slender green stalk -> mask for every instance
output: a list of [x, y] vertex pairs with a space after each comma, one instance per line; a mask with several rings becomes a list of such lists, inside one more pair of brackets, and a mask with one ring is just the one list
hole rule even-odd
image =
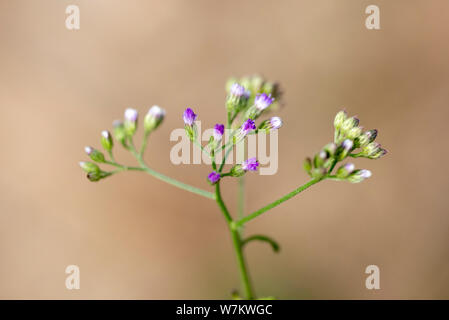
[[139, 154], [142, 158], [146, 149], [147, 144], [149, 135], [149, 132], [145, 132], [144, 135], [143, 139], [139, 153]]
[[238, 216], [237, 214], [238, 219], [242, 219], [244, 217], [245, 207], [245, 180], [244, 176], [242, 176], [238, 178]]
[[240, 276], [244, 291], [247, 299], [254, 299], [254, 296], [248, 272], [244, 256], [242, 250], [242, 241], [240, 235], [236, 226], [221, 196], [220, 185], [220, 181], [216, 183], [215, 194], [215, 198], [224, 216], [229, 228], [231, 235], [232, 240], [238, 263]]
[[308, 188], [324, 179], [325, 178], [320, 178], [322, 179], [313, 179], [279, 199], [254, 212], [239, 220], [236, 223], [237, 226], [241, 226], [267, 211], [273, 208], [290, 199]]
[[129, 167], [118, 164], [114, 162], [105, 162], [122, 169], [123, 170], [138, 170], [143, 171], [151, 175], [156, 178], [179, 188], [202, 196], [211, 199], [215, 199], [215, 194], [179, 181], [175, 179], [158, 172], [151, 168], [146, 165], [141, 154], [136, 151], [134, 144], [130, 141], [129, 149], [136, 158], [139, 163], [140, 167]]
[[250, 300], [255, 298], [252, 288], [248, 273], [246, 264], [242, 250], [242, 244], [241, 239], [239, 233], [237, 229], [232, 228], [232, 224], [230, 230], [233, 242], [233, 243], [237, 258], [240, 273], [241, 281], [243, 285], [246, 299]]
[[220, 208], [222, 212], [227, 223], [229, 224], [232, 222], [232, 218], [221, 196], [220, 185], [220, 181], [218, 181], [215, 185], [215, 197], [216, 201]]

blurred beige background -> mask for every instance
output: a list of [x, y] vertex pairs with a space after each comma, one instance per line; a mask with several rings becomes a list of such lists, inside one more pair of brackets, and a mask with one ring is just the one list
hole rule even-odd
[[[333, 138], [332, 123], [335, 113], [343, 107], [360, 117], [362, 126], [379, 129], [378, 139], [390, 152], [381, 161], [358, 160], [357, 165], [374, 171], [371, 180], [358, 185], [325, 181], [248, 225], [247, 233], [266, 233], [281, 242], [282, 252], [277, 256], [264, 244], [253, 244], [246, 250], [257, 293], [286, 299], [313, 298], [383, 299], [388, 298], [449, 298], [449, 233], [447, 156], [449, 88], [449, 1], [226, 1], [165, 1], [59, 0], [37, 1], [0, 0], [0, 132], [2, 136], [0, 195], [0, 298], [74, 299], [87, 298], [163, 299], [168, 298], [229, 298], [229, 292], [239, 286], [236, 263], [225, 224], [214, 202], [180, 190], [140, 173], [124, 173], [94, 184], [88, 182], [77, 163], [85, 158], [84, 145], [99, 147], [100, 130], [110, 129], [112, 120], [121, 117], [125, 107], [135, 107], [142, 113], [155, 103], [167, 109], [167, 119], [150, 141], [146, 159], [155, 169], [202, 188], [210, 188], [205, 181], [208, 166], [173, 166], [169, 160], [171, 130], [182, 126], [182, 110], [193, 105], [205, 124], [211, 125], [224, 119], [224, 83], [228, 77], [259, 73], [282, 84], [286, 106], [278, 114], [286, 120], [280, 134], [279, 172], [273, 176], [250, 176], [247, 209], [255, 210], [307, 181], [301, 162]], [[65, 7], [70, 4], [80, 5], [82, 29], [73, 32], [65, 29]], [[381, 290], [371, 292], [364, 287], [366, 265], [377, 264], [381, 271]], [[381, 31], [366, 30], [364, 8], [371, 3], [380, 6]], [[65, 288], [65, 266], [75, 264], [81, 268], [81, 289], [70, 291]], [[225, 197], [234, 210], [235, 184], [224, 183]], [[134, 160], [121, 150], [116, 157], [127, 164]]]

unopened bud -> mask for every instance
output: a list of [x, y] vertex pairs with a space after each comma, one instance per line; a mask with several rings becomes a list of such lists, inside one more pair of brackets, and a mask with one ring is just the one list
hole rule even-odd
[[125, 110], [124, 117], [124, 124], [125, 132], [128, 136], [132, 136], [136, 132], [137, 126], [138, 114], [137, 110], [130, 108], [129, 108]]
[[303, 167], [306, 172], [310, 175], [311, 174], [312, 166], [312, 160], [310, 158], [306, 158], [303, 163]]
[[105, 159], [103, 153], [91, 147], [87, 146], [86, 145], [85, 150], [86, 154], [94, 161], [104, 163], [105, 161]]
[[354, 145], [353, 141], [348, 139], [346, 139], [341, 143], [340, 147], [337, 148], [338, 160], [343, 160], [349, 153], [352, 149]]
[[88, 173], [91, 172], [99, 172], [100, 170], [100, 169], [97, 164], [91, 162], [87, 162], [84, 161], [80, 162], [79, 163], [80, 167], [86, 172]]
[[123, 122], [119, 120], [115, 120], [113, 123], [114, 131], [114, 135], [117, 141], [120, 141], [124, 146], [126, 143], [126, 134]]
[[361, 182], [366, 179], [372, 176], [371, 171], [364, 169], [360, 170], [357, 170], [348, 176], [347, 180], [352, 183], [357, 183]]
[[344, 111], [339, 111], [335, 117], [334, 122], [334, 126], [336, 129], [340, 129], [342, 126], [344, 122], [347, 118], [347, 113]]
[[340, 167], [339, 167], [336, 173], [336, 177], [342, 179], [347, 177], [353, 172], [355, 168], [354, 164], [350, 163], [348, 163], [344, 165]]
[[362, 133], [362, 128], [358, 127], [354, 127], [348, 131], [346, 135], [349, 139], [353, 140], [359, 137]]
[[156, 105], [153, 105], [149, 110], [145, 116], [144, 121], [144, 128], [146, 133], [148, 133], [156, 129], [162, 122], [165, 116], [165, 110]]
[[375, 140], [377, 136], [377, 131], [376, 129], [372, 129], [372, 130], [367, 131], [360, 135], [358, 139], [358, 143], [359, 147], [363, 148], [367, 146], [367, 145]]
[[109, 133], [110, 132], [105, 130], [101, 132], [101, 143], [103, 147], [106, 151], [111, 151], [113, 147], [113, 142], [111, 134]]
[[238, 164], [231, 168], [230, 172], [231, 176], [235, 177], [239, 177], [244, 175], [245, 174], [245, 170], [243, 170], [242, 165]]
[[96, 182], [111, 175], [111, 173], [102, 171], [97, 171], [95, 172], [90, 172], [87, 174], [87, 178], [92, 182]]

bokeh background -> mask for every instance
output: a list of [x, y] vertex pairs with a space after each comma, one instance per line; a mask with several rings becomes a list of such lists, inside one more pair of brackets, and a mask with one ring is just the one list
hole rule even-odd
[[[0, 171], [0, 298], [67, 299], [93, 298], [132, 299], [229, 298], [231, 290], [239, 287], [238, 274], [231, 242], [223, 219], [214, 202], [179, 190], [141, 173], [124, 173], [97, 183], [90, 183], [78, 166], [78, 161], [87, 159], [83, 151], [85, 145], [99, 146], [100, 130], [110, 129], [112, 120], [122, 117], [125, 107], [136, 107], [142, 114], [154, 103], [167, 109], [167, 119], [151, 139], [146, 159], [153, 168], [199, 187], [210, 188], [204, 179], [210, 169], [204, 165], [174, 166], [169, 160], [171, 130], [182, 126], [182, 110], [187, 106], [193, 106], [206, 126], [224, 121], [224, 83], [228, 77], [257, 73], [282, 84], [285, 106], [278, 114], [286, 122], [279, 134], [279, 172], [272, 176], [251, 175], [248, 179], [247, 210], [255, 210], [306, 182], [307, 177], [300, 167], [303, 160], [333, 138], [332, 123], [335, 113], [343, 107], [360, 118], [362, 126], [379, 129], [378, 139], [390, 152], [379, 161], [359, 160], [357, 166], [373, 170], [373, 177], [360, 185], [325, 181], [247, 225], [247, 233], [266, 233], [281, 242], [282, 252], [276, 255], [265, 244], [254, 243], [246, 250], [257, 294], [289, 299], [382, 299], [449, 298], [449, 183], [447, 174], [449, 97], [449, 1], [225, 1], [188, 1], [48, 0], [44, 1], [0, 0], [0, 122], [1, 144]], [[71, 3], [80, 6], [81, 28], [77, 32], [65, 29], [65, 7]], [[380, 7], [381, 31], [366, 30], [364, 9], [372, 3]], [[380, 290], [366, 290], [364, 268], [372, 263], [381, 267]], [[65, 268], [74, 263], [81, 269], [81, 290], [65, 289]], [[231, 209], [235, 209], [235, 184], [226, 181], [223, 188]], [[133, 159], [120, 149], [115, 155], [123, 163], [133, 163]]]

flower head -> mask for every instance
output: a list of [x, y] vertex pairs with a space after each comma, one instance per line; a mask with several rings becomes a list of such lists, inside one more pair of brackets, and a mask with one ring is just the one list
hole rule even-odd
[[149, 110], [146, 115], [144, 119], [144, 125], [146, 133], [150, 132], [158, 127], [163, 120], [165, 116], [165, 110], [156, 105], [153, 105]]
[[191, 108], [187, 108], [184, 112], [183, 117], [183, 119], [186, 125], [191, 126], [194, 124], [194, 120], [195, 121], [197, 116]]
[[282, 127], [283, 122], [282, 121], [280, 117], [272, 117], [270, 120], [270, 125], [271, 129], [280, 129], [278, 128]]
[[220, 179], [220, 174], [214, 171], [213, 171], [208, 175], [208, 179], [211, 184], [213, 184], [217, 183]]
[[272, 104], [274, 100], [275, 99], [271, 97], [271, 94], [267, 95], [266, 93], [263, 93], [256, 96], [254, 103], [256, 107], [259, 111], [262, 111], [269, 107]]
[[138, 114], [137, 110], [130, 108], [129, 108], [125, 110], [124, 117], [125, 119], [124, 124], [125, 132], [128, 136], [132, 136], [136, 131], [137, 125]]
[[255, 157], [248, 159], [244, 161], [242, 165], [242, 169], [245, 171], [257, 171], [257, 169], [259, 165], [259, 163]]
[[240, 97], [245, 95], [246, 93], [246, 91], [244, 87], [237, 83], [235, 83], [231, 86], [230, 91], [230, 95], [234, 96], [235, 97]]
[[126, 121], [132, 122], [136, 122], [138, 117], [138, 113], [137, 110], [130, 108], [129, 108], [125, 110], [124, 117]]
[[370, 170], [363, 169], [361, 170], [357, 170], [352, 173], [347, 179], [349, 182], [353, 183], [357, 183], [361, 182], [366, 179], [370, 177], [371, 177], [372, 174]]
[[215, 141], [220, 141], [222, 139], [224, 132], [224, 125], [222, 124], [217, 124], [214, 126], [213, 135]]
[[244, 136], [249, 132], [252, 130], [256, 129], [255, 123], [254, 120], [250, 119], [248, 119], [242, 124], [241, 128], [240, 133]]
[[343, 141], [341, 145], [346, 152], [348, 152], [351, 148], [352, 150], [353, 145], [353, 141], [349, 139], [347, 139]]
[[108, 151], [111, 151], [113, 147], [113, 142], [112, 137], [109, 131], [105, 130], [101, 132], [101, 143], [104, 149]]

